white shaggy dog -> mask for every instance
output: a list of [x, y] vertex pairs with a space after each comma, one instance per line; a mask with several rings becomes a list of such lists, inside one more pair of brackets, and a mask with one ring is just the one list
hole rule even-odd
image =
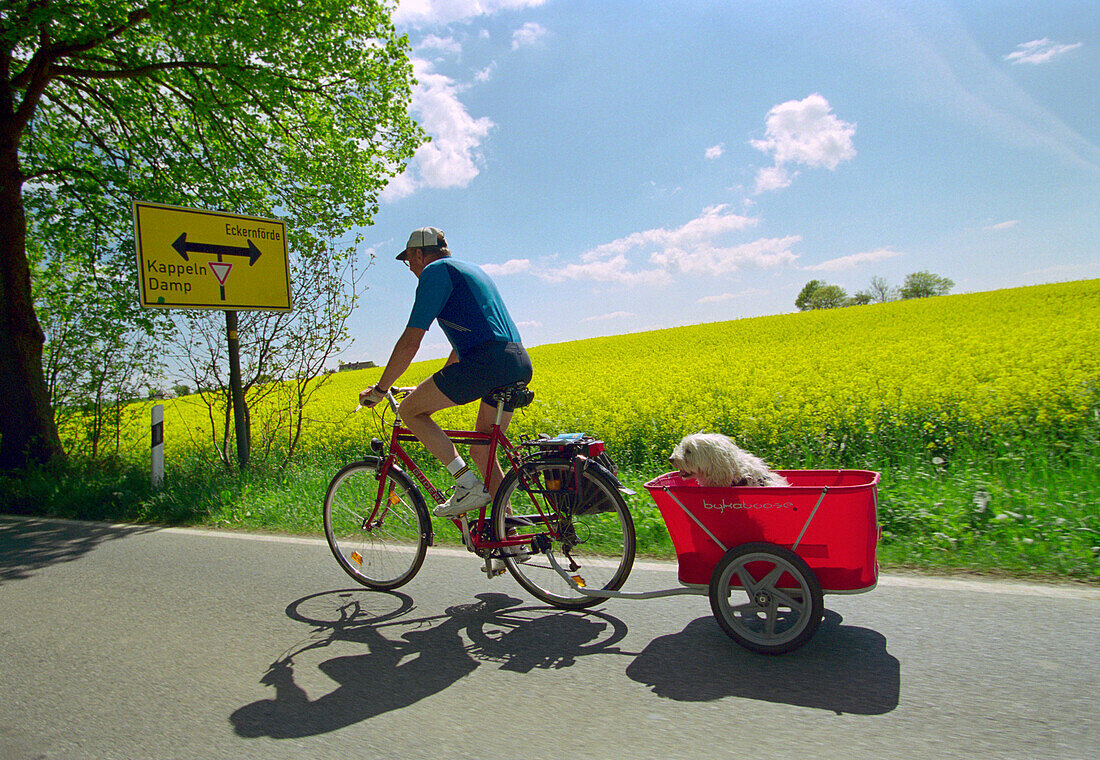
[[699, 433], [686, 436], [678, 443], [669, 459], [670, 463], [685, 476], [691, 476], [705, 486], [789, 486], [788, 481], [780, 475], [772, 471], [762, 459], [738, 447], [733, 440], [724, 435], [711, 433]]

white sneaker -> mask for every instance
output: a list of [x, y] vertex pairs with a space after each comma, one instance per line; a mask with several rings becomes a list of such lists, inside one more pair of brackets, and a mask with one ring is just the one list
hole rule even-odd
[[489, 504], [492, 499], [482, 483], [479, 480], [473, 488], [457, 483], [450, 499], [436, 507], [433, 511], [434, 515], [440, 517], [455, 517], [471, 510], [479, 509]]

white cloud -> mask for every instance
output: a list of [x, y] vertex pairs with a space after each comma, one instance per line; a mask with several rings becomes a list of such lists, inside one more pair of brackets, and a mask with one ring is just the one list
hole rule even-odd
[[409, 109], [432, 139], [417, 150], [405, 173], [390, 183], [382, 194], [383, 200], [395, 200], [411, 194], [421, 187], [440, 188], [465, 187], [478, 175], [481, 156], [479, 150], [481, 141], [495, 125], [491, 120], [485, 117], [474, 119], [457, 97], [461, 89], [450, 77], [433, 72], [431, 62], [415, 58], [412, 62], [418, 83], [413, 90]]
[[806, 271], [838, 271], [856, 268], [856, 267], [900, 256], [903, 253], [887, 248], [882, 248], [871, 251], [864, 252], [828, 260], [816, 265], [801, 267]]
[[485, 15], [491, 15], [501, 11], [541, 6], [547, 0], [402, 0], [391, 17], [397, 27], [419, 27], [441, 25]]
[[443, 38], [436, 35], [429, 35], [418, 42], [415, 46], [417, 51], [428, 50], [436, 50], [442, 53], [459, 54], [461, 51], [461, 45], [452, 37]]
[[[775, 166], [760, 169], [757, 174], [754, 189], [754, 193], [759, 194], [784, 188], [789, 186], [793, 180], [793, 176], [782, 166]], [[794, 172], [794, 176], [797, 176], [798, 172]]]
[[523, 321], [515, 323], [517, 327], [522, 329], [529, 328], [538, 328], [542, 327], [543, 323], [539, 321]]
[[609, 259], [590, 261], [580, 264], [573, 263], [544, 270], [538, 273], [540, 277], [551, 282], [561, 282], [567, 280], [575, 280], [616, 283], [627, 285], [658, 285], [666, 280], [665, 272], [660, 269], [650, 269], [639, 271], [631, 271], [631, 265], [626, 256], [620, 254]]
[[512, 40], [512, 49], [516, 50], [522, 47], [526, 47], [535, 45], [541, 42], [549, 34], [546, 28], [534, 22], [529, 22], [524, 24], [521, 28], [513, 33]]
[[799, 257], [789, 249], [801, 240], [801, 236], [788, 236], [781, 238], [762, 239], [748, 243], [725, 247], [701, 245], [690, 250], [668, 249], [652, 256], [651, 260], [665, 267], [688, 274], [709, 275], [729, 274], [744, 268], [770, 268], [785, 264], [793, 264]]
[[496, 276], [511, 275], [528, 271], [532, 268], [530, 259], [513, 259], [501, 264], [484, 263], [480, 266], [486, 273], [492, 276]]
[[710, 303], [717, 303], [735, 299], [751, 297], [763, 295], [767, 295], [769, 291], [754, 288], [750, 288], [736, 293], [726, 293], [715, 295], [701, 297], [695, 302], [701, 304]]
[[626, 318], [635, 316], [633, 313], [625, 311], [616, 311], [609, 313], [588, 317], [580, 321], [584, 322], [603, 321]]
[[709, 147], [705, 151], [705, 157], [710, 160], [716, 159], [722, 156], [724, 152], [724, 144], [719, 144]]
[[475, 73], [474, 80], [479, 83], [488, 82], [497, 67], [496, 61], [492, 61], [489, 65]]
[[998, 231], [1012, 228], [1019, 224], [1019, 220], [1009, 220], [984, 227], [983, 229], [990, 231]]
[[856, 128], [855, 124], [845, 122], [834, 115], [828, 100], [816, 93], [800, 101], [788, 101], [774, 106], [766, 116], [766, 139], [750, 141], [753, 147], [770, 155], [774, 161], [774, 167], [761, 169], [757, 176], [756, 187], [758, 193], [788, 186], [792, 178], [786, 167], [790, 164], [827, 168], [833, 170], [842, 162], [851, 160], [856, 154], [852, 141]]
[[406, 168], [405, 172], [391, 179], [379, 196], [382, 201], [394, 201], [411, 195], [416, 191], [418, 184], [414, 176], [414, 169], [410, 166]]
[[1020, 44], [1015, 51], [1004, 56], [1004, 59], [1017, 64], [1027, 63], [1036, 65], [1046, 63], [1055, 57], [1080, 47], [1083, 43], [1064, 44], [1056, 43], [1048, 38], [1044, 38]]
[[594, 248], [581, 255], [580, 262], [544, 269], [535, 273], [548, 281], [583, 280], [631, 285], [658, 285], [668, 283], [675, 272], [697, 275], [724, 275], [746, 268], [767, 268], [794, 263], [798, 257], [790, 248], [802, 239], [798, 236], [764, 239], [746, 243], [730, 243], [728, 239], [732, 234], [756, 225], [760, 220], [728, 212], [726, 204], [706, 208], [700, 216], [676, 228], [657, 228], [634, 233]]
[[582, 260], [592, 261], [629, 251], [636, 248], [655, 247], [661, 249], [675, 249], [694, 246], [722, 235], [756, 225], [759, 219], [725, 212], [729, 205], [722, 204], [705, 208], [700, 216], [675, 229], [658, 228], [632, 234], [609, 243], [603, 244], [583, 255]]

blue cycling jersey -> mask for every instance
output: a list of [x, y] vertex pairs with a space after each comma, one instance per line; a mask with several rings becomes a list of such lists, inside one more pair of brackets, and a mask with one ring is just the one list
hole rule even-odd
[[426, 331], [436, 319], [460, 359], [471, 349], [490, 341], [521, 343], [520, 335], [502, 300], [494, 283], [480, 268], [472, 264], [447, 257], [429, 263], [420, 274], [414, 303], [408, 326]]

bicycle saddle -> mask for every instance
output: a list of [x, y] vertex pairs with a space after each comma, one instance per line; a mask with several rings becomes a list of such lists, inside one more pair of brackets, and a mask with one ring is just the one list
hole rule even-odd
[[526, 406], [533, 402], [535, 396], [533, 391], [528, 388], [526, 382], [521, 381], [495, 388], [489, 392], [488, 397], [492, 402], [498, 404], [502, 401], [513, 401], [515, 410]]

